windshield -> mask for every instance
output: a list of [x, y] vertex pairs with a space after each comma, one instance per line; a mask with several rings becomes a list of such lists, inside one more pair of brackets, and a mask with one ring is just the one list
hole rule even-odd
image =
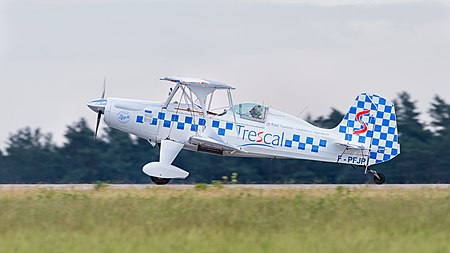
[[233, 105], [232, 110], [242, 118], [250, 120], [258, 121], [263, 122], [265, 121], [267, 112], [267, 107], [254, 103], [240, 103], [242, 104]]

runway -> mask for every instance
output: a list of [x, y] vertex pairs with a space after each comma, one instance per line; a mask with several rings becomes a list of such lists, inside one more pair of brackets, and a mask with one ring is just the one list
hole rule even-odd
[[[354, 188], [393, 189], [416, 189], [423, 188], [450, 189], [450, 184], [386, 184], [382, 185], [368, 184], [228, 184], [222, 185], [226, 188], [235, 189], [291, 189], [331, 189], [339, 187]], [[95, 189], [96, 184], [0, 184], [0, 190], [10, 190], [43, 189], [68, 190], [91, 190]], [[161, 186], [150, 184], [107, 184], [107, 188], [120, 189], [135, 189], [158, 188], [181, 189], [194, 189], [196, 185], [194, 184], [172, 184]]]

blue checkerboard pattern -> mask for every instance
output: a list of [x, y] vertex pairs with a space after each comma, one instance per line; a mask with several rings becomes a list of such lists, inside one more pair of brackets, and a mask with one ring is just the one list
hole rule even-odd
[[233, 123], [229, 122], [214, 120], [212, 122], [212, 128], [218, 129], [217, 130], [218, 135], [223, 136], [225, 136], [226, 132], [229, 131], [233, 130]]
[[[194, 117], [186, 115], [173, 114], [162, 112], [158, 112], [154, 117], [152, 111], [148, 110], [144, 110], [144, 115], [136, 115], [136, 123], [148, 123], [151, 125], [156, 125], [160, 122], [162, 122], [162, 127], [167, 128], [174, 127], [179, 130], [183, 130], [188, 129], [193, 132], [197, 132], [200, 125], [201, 126], [205, 126], [207, 121], [203, 118]], [[212, 120], [212, 127], [216, 129], [219, 136], [225, 136], [227, 131], [233, 130], [234, 126], [233, 122], [227, 122], [224, 121]]]
[[290, 148], [297, 148], [298, 150], [309, 151], [313, 153], [318, 153], [320, 148], [325, 148], [327, 145], [327, 140], [310, 137], [303, 135], [293, 134], [292, 138], [290, 139], [286, 139], [284, 145], [285, 147]]
[[138, 115], [136, 119], [136, 122], [141, 123], [151, 123], [151, 122], [153, 115], [151, 110], [144, 110], [144, 115]]
[[137, 123], [148, 123], [151, 125], [156, 125], [160, 122], [162, 122], [162, 127], [167, 128], [174, 127], [179, 130], [185, 130], [185, 128], [189, 129], [189, 130], [194, 132], [198, 131], [199, 126], [206, 126], [206, 121], [202, 118], [198, 118], [196, 123], [194, 117], [185, 115], [170, 114], [163, 112], [158, 112], [153, 118], [150, 110], [144, 110], [145, 116], [137, 115], [136, 120]]
[[[398, 135], [396, 117], [394, 105], [389, 101], [384, 98], [374, 94], [363, 93], [355, 99], [355, 103], [349, 110], [340, 124], [337, 129], [342, 138], [350, 143], [364, 146], [371, 149], [369, 165], [388, 161], [400, 153], [400, 146], [398, 142]], [[370, 112], [361, 116], [361, 124], [357, 119], [357, 114], [366, 110], [370, 110]], [[367, 126], [367, 132], [359, 134], [354, 134], [355, 131], [364, 129], [364, 122]]]

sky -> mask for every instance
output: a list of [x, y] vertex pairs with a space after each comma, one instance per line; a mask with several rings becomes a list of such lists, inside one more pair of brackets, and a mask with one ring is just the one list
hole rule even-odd
[[159, 1], [129, 0], [0, 0], [0, 108], [4, 111], [0, 127], [0, 148], [4, 147], [8, 136], [27, 126], [53, 133], [55, 141], [61, 145], [66, 128], [84, 116], [93, 128], [97, 116], [85, 106], [87, 102], [101, 96], [103, 77], [107, 76], [106, 96], [132, 98], [154, 101], [165, 100], [170, 86], [158, 79], [163, 76], [174, 75], [204, 78], [228, 83], [237, 88], [233, 94], [235, 102], [258, 102], [294, 115], [306, 110], [302, 115], [325, 116], [334, 108], [346, 113], [355, 96], [362, 92], [373, 92], [394, 99], [400, 91], [408, 91], [417, 103], [421, 112], [427, 112], [430, 102], [436, 93], [450, 103], [450, 1], [390, 0], [338, 0], [334, 1], [314, 0], [198, 0], [194, 1], [164, 0]]

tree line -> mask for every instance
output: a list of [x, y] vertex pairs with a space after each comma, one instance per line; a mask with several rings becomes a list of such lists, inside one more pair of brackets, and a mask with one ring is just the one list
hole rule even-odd
[[[159, 149], [150, 145], [147, 141], [110, 128], [105, 128], [101, 137], [94, 141], [92, 131], [84, 118], [67, 127], [65, 134], [65, 142], [61, 145], [56, 145], [50, 133], [44, 133], [39, 129], [24, 128], [11, 135], [6, 142], [5, 152], [0, 151], [0, 183], [92, 183], [96, 182], [123, 183], [149, 183], [149, 178], [141, 172], [142, 165], [159, 159]], [[416, 107], [416, 103], [407, 92], [400, 92], [394, 102], [396, 107], [401, 155], [389, 162], [372, 167], [385, 174], [388, 183], [450, 183], [450, 105], [437, 94], [433, 99], [427, 112], [431, 122], [425, 123], [420, 120], [421, 116]], [[234, 158], [182, 151], [173, 163], [189, 171], [190, 175], [187, 179], [179, 182], [196, 183], [209, 183], [215, 180], [221, 180], [223, 176], [229, 176], [236, 172], [238, 183], [361, 183], [372, 182], [372, 177], [364, 174], [361, 168], [354, 169], [348, 165], [289, 159], [268, 159]], [[341, 121], [344, 114], [332, 107], [330, 115], [316, 118], [308, 117], [307, 121], [321, 127], [333, 128]]]

